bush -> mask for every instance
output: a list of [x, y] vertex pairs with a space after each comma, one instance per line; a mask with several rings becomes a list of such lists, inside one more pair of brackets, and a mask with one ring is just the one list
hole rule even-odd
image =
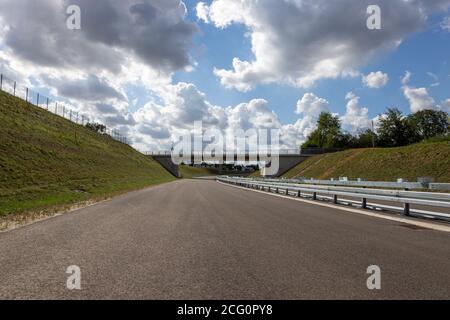
[[88, 123], [84, 126], [89, 129], [96, 132], [101, 134], [105, 134], [106, 132], [106, 126], [102, 124], [98, 123]]

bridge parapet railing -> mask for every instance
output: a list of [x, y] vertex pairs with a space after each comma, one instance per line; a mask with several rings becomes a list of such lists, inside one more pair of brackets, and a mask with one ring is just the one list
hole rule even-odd
[[[301, 149], [282, 149], [280, 150], [268, 150], [252, 151], [242, 152], [236, 151], [216, 152], [214, 151], [210, 152], [206, 152], [196, 151], [185, 154], [182, 151], [178, 156], [182, 157], [186, 155], [190, 157], [208, 158], [215, 157], [227, 157], [231, 158], [236, 157], [253, 157], [261, 156], [268, 157], [278, 155], [301, 155]], [[148, 151], [143, 153], [149, 156], [170, 156], [174, 154], [172, 151]]]

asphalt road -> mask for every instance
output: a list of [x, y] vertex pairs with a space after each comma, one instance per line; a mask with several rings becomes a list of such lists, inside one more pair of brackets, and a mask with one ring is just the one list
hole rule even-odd
[[[381, 299], [450, 298], [450, 233], [419, 229], [400, 223], [361, 215], [238, 189], [211, 181], [184, 180], [128, 194], [94, 206], [8, 232], [0, 234], [0, 298], [19, 299], [212, 299]], [[66, 267], [77, 264], [81, 269], [81, 290], [70, 291], [66, 287]], [[365, 282], [369, 276], [366, 272], [369, 265], [378, 265], [381, 269], [381, 290], [369, 291]]]

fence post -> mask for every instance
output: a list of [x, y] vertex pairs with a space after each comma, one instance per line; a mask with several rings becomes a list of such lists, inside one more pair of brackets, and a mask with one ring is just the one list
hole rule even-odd
[[56, 116], [58, 113], [58, 104], [59, 103], [55, 102], [55, 112]]
[[65, 106], [63, 106], [63, 119], [65, 116]]
[[16, 81], [14, 81], [14, 94], [13, 94], [15, 98], [16, 92]]
[[26, 102], [28, 102], [28, 88], [26, 88]]
[[47, 97], [46, 109], [48, 110], [49, 108], [49, 98]]
[[0, 90], [2, 90], [3, 80], [3, 74], [0, 74]]
[[69, 118], [71, 122], [72, 120], [72, 110], [70, 110], [69, 114]]
[[37, 93], [37, 106], [39, 106], [39, 101], [40, 95], [41, 94]]

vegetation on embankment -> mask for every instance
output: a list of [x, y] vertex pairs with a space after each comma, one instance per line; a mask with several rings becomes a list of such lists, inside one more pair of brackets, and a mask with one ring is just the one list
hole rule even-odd
[[174, 180], [170, 174], [154, 161], [126, 145], [115, 141], [111, 137], [100, 134], [25, 102], [6, 93], [0, 91], [0, 216], [29, 211], [53, 211], [60, 207], [90, 200], [100, 200], [116, 194]]
[[216, 176], [221, 175], [230, 175], [249, 176], [249, 174], [238, 170], [229, 170], [225, 166], [221, 172], [218, 168], [210, 167], [194, 167], [187, 165], [182, 165], [179, 167], [182, 178], [187, 179], [206, 177]]
[[446, 138], [439, 139], [435, 138], [425, 142], [404, 147], [394, 148], [360, 149], [354, 149], [336, 153], [315, 156], [302, 163], [284, 175], [288, 178], [296, 178], [303, 177], [307, 178], [326, 179], [344, 177], [351, 179], [361, 178], [373, 181], [394, 181], [399, 178], [407, 179], [409, 181], [416, 181], [418, 177], [430, 177], [434, 178], [436, 182], [450, 182], [450, 141]]
[[219, 170], [214, 168], [193, 167], [185, 165], [181, 165], [180, 167], [180, 171], [182, 178], [186, 179], [190, 179], [194, 178], [212, 176], [216, 176], [219, 174]]

